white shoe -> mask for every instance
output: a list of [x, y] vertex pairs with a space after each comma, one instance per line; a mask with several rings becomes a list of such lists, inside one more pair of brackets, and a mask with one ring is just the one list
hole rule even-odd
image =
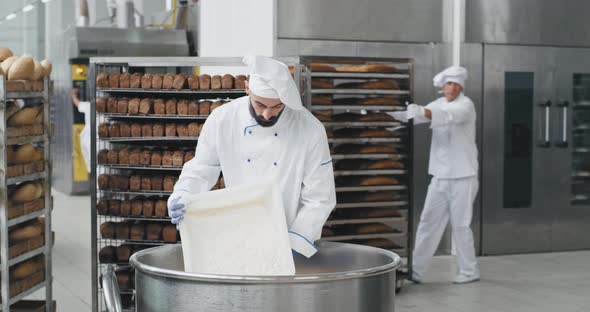
[[422, 284], [422, 278], [417, 274], [416, 273], [412, 273], [409, 277], [409, 278], [407, 279], [415, 284]]
[[466, 275], [461, 273], [456, 276], [453, 282], [455, 284], [464, 284], [469, 283], [476, 282], [480, 280], [480, 275], [478, 274]]

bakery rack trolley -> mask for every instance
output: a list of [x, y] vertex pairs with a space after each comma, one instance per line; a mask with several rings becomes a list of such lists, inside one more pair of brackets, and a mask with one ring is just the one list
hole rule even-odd
[[[45, 77], [42, 81], [7, 81], [5, 76], [0, 75], [0, 146], [2, 151], [0, 158], [0, 235], [1, 242], [0, 251], [1, 278], [0, 289], [2, 311], [12, 311], [11, 306], [28, 296], [40, 290], [45, 288], [45, 312], [53, 311], [52, 290], [52, 247], [51, 216], [53, 200], [51, 194], [50, 130], [49, 113], [49, 77]], [[42, 124], [37, 122], [33, 125], [18, 127], [9, 127], [6, 118], [8, 100], [12, 101], [21, 100], [28, 106], [32, 103], [41, 104], [43, 113]], [[43, 147], [43, 159], [34, 163], [9, 166], [7, 159], [7, 148], [28, 143]], [[8, 189], [26, 182], [39, 182], [43, 187], [43, 196], [33, 202], [21, 204], [9, 204]], [[9, 241], [9, 231], [41, 216], [45, 217], [42, 236], [17, 243]], [[11, 270], [16, 265], [25, 261], [35, 259], [43, 264], [36, 271], [23, 279], [10, 282]]]
[[[402, 124], [386, 113], [405, 109], [406, 104], [413, 101], [413, 60], [408, 58], [375, 58], [353, 57], [299, 56], [305, 88], [304, 97], [305, 106], [320, 119], [326, 128], [332, 152], [338, 204], [325, 225], [322, 240], [346, 242], [374, 246], [390, 250], [407, 259], [404, 267], [398, 271], [397, 290], [400, 290], [412, 267], [412, 226], [413, 222], [412, 203], [412, 125]], [[368, 66], [377, 63], [381, 68]], [[382, 150], [373, 150], [376, 145]]]

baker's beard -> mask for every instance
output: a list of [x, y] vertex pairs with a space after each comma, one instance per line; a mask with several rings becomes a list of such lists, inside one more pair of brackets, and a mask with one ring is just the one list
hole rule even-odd
[[257, 115], [255, 110], [254, 109], [252, 104], [250, 100], [249, 110], [251, 115], [260, 126], [265, 127], [271, 127], [275, 125], [282, 114], [284, 110], [284, 109], [276, 116], [271, 117], [269, 120], [265, 119], [262, 115]]

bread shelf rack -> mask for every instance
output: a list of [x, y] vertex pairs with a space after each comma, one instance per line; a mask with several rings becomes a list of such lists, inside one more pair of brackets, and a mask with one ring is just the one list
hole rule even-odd
[[[45, 303], [46, 311], [53, 311], [52, 288], [52, 246], [53, 237], [51, 229], [52, 225], [51, 215], [53, 202], [51, 194], [51, 177], [50, 146], [50, 133], [49, 113], [50, 109], [49, 90], [49, 77], [43, 79], [43, 92], [17, 92], [8, 90], [5, 76], [0, 75], [0, 147], [1, 151], [0, 162], [0, 269], [1, 276], [0, 285], [1, 311], [11, 311], [12, 305], [40, 290], [45, 288]], [[7, 149], [16, 146], [30, 143], [43, 146], [43, 157], [42, 164], [45, 169], [41, 172], [19, 175], [8, 177], [8, 164]], [[40, 104], [43, 114], [42, 125], [15, 127], [8, 127], [7, 119], [8, 105], [10, 101], [18, 101], [26, 107]], [[31, 241], [12, 241], [9, 234], [19, 226], [41, 216], [45, 217], [41, 238], [35, 246], [31, 245], [15, 254], [14, 248]], [[26, 182], [38, 182], [43, 188], [42, 197], [30, 203], [15, 205], [10, 204], [12, 191]], [[44, 259], [42, 267], [24, 279], [10, 282], [11, 268], [25, 261], [29, 260], [42, 255]], [[40, 130], [33, 134], [25, 131], [37, 126]], [[32, 206], [33, 202], [41, 202], [43, 205]], [[16, 208], [21, 211], [16, 213]]]

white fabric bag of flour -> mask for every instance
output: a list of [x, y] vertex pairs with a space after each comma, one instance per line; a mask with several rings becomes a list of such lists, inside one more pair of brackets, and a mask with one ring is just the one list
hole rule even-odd
[[281, 195], [276, 183], [272, 180], [218, 190], [191, 196], [183, 196], [182, 200], [187, 211], [179, 229], [181, 235], [185, 272], [208, 274], [264, 276], [275, 275], [295, 275], [295, 270]]

